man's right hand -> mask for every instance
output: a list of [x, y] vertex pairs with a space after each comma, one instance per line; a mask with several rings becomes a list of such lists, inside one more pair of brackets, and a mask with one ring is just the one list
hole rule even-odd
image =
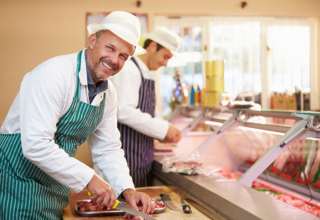
[[164, 142], [171, 143], [175, 143], [179, 142], [181, 138], [181, 134], [180, 130], [175, 127], [172, 125], [170, 125], [167, 132], [166, 136], [163, 141]]
[[107, 182], [97, 175], [95, 174], [90, 181], [87, 186], [87, 188], [89, 191], [93, 196], [96, 202], [99, 204], [107, 207], [107, 209], [111, 209], [114, 203], [115, 203], [116, 197], [111, 187]]

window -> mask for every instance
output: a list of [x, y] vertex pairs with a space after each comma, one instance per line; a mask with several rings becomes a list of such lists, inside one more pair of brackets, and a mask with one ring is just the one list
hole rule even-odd
[[[172, 18], [163, 16], [156, 16], [154, 20], [154, 26], [165, 26], [175, 31], [183, 37], [183, 44], [180, 57], [173, 60], [171, 67], [164, 69], [161, 79], [161, 92], [164, 98], [163, 106], [168, 105], [170, 93], [168, 85], [173, 86], [173, 74], [176, 68], [181, 70], [184, 81], [189, 84], [196, 83], [202, 86], [203, 74], [204, 71], [202, 62], [205, 58], [224, 60], [225, 67], [224, 72], [224, 85], [225, 91], [233, 98], [242, 93], [251, 93], [261, 96], [262, 108], [269, 108], [270, 104], [270, 94], [273, 92], [292, 92], [297, 88], [305, 92], [310, 92], [311, 88], [311, 84], [310, 79], [312, 75], [311, 61], [313, 60], [312, 52], [311, 35], [313, 32], [311, 20], [302, 18], [302, 19], [242, 17], [176, 17]], [[311, 91], [312, 94], [317, 91]]]
[[260, 23], [255, 21], [246, 21], [240, 22], [235, 19], [221, 19], [217, 20], [210, 23], [210, 43], [209, 57], [212, 59], [220, 59], [224, 60], [224, 84], [225, 92], [229, 94], [234, 99], [239, 93], [248, 92], [259, 93], [261, 90], [261, 81], [260, 74], [261, 70], [260, 59], [260, 47], [261, 43], [260, 36], [261, 32], [260, 27]]
[[270, 25], [267, 29], [267, 38], [268, 54], [271, 64], [270, 72], [271, 78], [270, 88], [272, 92], [279, 92], [294, 91], [296, 88], [300, 90], [310, 92], [310, 27], [305, 25], [292, 25]]
[[168, 19], [165, 17], [159, 16], [154, 19], [156, 27], [165, 26], [179, 35], [182, 39], [181, 46], [177, 54], [173, 58], [169, 60], [167, 67], [160, 69], [160, 80], [159, 84], [161, 96], [162, 97], [161, 104], [161, 115], [167, 115], [171, 111], [170, 107], [170, 103], [172, 95], [172, 91], [176, 85], [174, 79], [176, 71], [182, 73], [182, 82], [190, 87], [192, 85], [198, 86], [202, 87], [203, 83], [203, 65], [202, 61], [204, 56], [202, 52], [203, 44], [203, 33], [204, 27], [197, 22], [193, 21], [189, 21], [177, 19], [176, 18]]

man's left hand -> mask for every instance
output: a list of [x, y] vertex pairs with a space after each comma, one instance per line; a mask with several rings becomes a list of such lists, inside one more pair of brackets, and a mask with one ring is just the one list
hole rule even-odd
[[138, 206], [142, 205], [142, 211], [147, 214], [151, 214], [153, 213], [155, 204], [152, 202], [151, 198], [147, 194], [140, 192], [136, 191], [133, 189], [127, 189], [123, 192], [123, 196], [130, 206], [131, 206], [137, 210], [139, 210]]

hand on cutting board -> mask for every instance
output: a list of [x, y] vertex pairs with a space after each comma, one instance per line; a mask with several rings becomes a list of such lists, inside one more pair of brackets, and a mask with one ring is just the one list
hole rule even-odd
[[108, 183], [100, 177], [99, 176], [95, 174], [90, 181], [87, 186], [88, 191], [91, 193], [97, 203], [97, 204], [102, 205], [107, 207], [107, 209], [111, 209], [111, 208], [115, 202], [116, 198], [116, 197], [112, 189]]
[[171, 143], [175, 143], [179, 142], [181, 138], [181, 134], [180, 130], [175, 127], [176, 126], [170, 125], [167, 132], [166, 136], [163, 141], [164, 142]]
[[153, 201], [151, 199], [147, 194], [140, 192], [136, 191], [133, 189], [126, 189], [122, 194], [128, 204], [137, 210], [139, 210], [138, 206], [142, 205], [142, 211], [147, 214], [149, 214], [153, 213], [155, 204], [151, 202]]

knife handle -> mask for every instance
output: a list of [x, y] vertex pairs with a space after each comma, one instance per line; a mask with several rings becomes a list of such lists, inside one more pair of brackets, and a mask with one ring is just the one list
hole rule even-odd
[[185, 214], [191, 214], [192, 212], [191, 206], [188, 204], [187, 203], [185, 200], [182, 200], [181, 203], [182, 209]]
[[120, 204], [120, 201], [119, 200], [115, 200], [114, 204], [112, 205], [112, 209], [116, 209]]
[[182, 209], [184, 213], [189, 214], [193, 213], [192, 212], [192, 210], [190, 206], [191, 205], [185, 204], [183, 206], [182, 204]]
[[85, 191], [86, 193], [86, 195], [90, 197], [94, 195], [93, 194], [91, 191], [87, 190]]
[[166, 201], [171, 201], [171, 199], [169, 195], [164, 193], [160, 193], [160, 196], [161, 200]]

